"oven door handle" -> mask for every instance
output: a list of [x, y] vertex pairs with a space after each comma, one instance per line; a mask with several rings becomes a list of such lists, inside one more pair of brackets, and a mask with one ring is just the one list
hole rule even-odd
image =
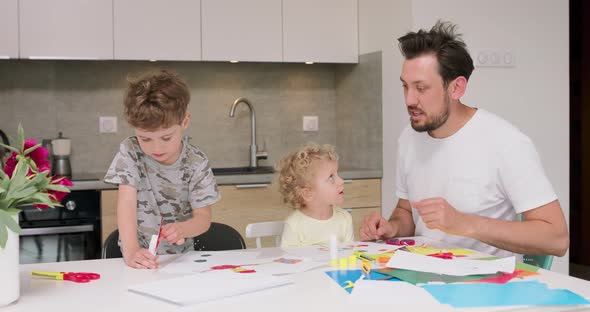
[[20, 236], [46, 235], [47, 234], [62, 234], [71, 233], [86, 232], [90, 232], [94, 231], [94, 225], [88, 225], [69, 226], [55, 227], [33, 228], [26, 228], [21, 230]]

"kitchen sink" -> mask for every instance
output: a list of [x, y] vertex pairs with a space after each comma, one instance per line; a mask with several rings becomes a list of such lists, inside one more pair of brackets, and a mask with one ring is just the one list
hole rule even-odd
[[257, 167], [232, 167], [216, 168], [212, 168], [213, 174], [216, 175], [229, 175], [252, 174], [269, 174], [274, 172], [274, 168], [271, 166], [261, 166]]

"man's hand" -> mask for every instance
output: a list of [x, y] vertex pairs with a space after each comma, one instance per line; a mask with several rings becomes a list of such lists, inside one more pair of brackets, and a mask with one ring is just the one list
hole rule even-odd
[[360, 240], [365, 241], [383, 239], [388, 239], [395, 236], [399, 229], [389, 222], [378, 213], [374, 213], [366, 216], [365, 217], [362, 224], [360, 230]]
[[468, 234], [470, 226], [469, 222], [467, 220], [467, 215], [458, 211], [453, 207], [443, 198], [430, 198], [417, 202], [412, 202], [412, 207], [416, 209], [428, 229], [437, 229], [448, 233], [464, 235]]
[[135, 251], [131, 252], [130, 256], [124, 258], [127, 265], [133, 268], [144, 269], [154, 269], [158, 268], [157, 260], [158, 256], [150, 253], [148, 249], [140, 248]]
[[176, 244], [179, 245], [184, 244], [185, 240], [184, 237], [185, 237], [184, 233], [183, 228], [179, 223], [167, 223], [169, 224], [165, 224], [162, 228], [161, 238], [165, 239], [172, 244]]

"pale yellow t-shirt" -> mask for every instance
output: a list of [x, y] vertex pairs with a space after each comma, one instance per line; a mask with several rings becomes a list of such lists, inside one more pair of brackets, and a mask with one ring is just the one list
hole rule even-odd
[[334, 207], [332, 217], [326, 220], [317, 220], [306, 215], [297, 209], [286, 219], [281, 242], [281, 247], [297, 247], [313, 245], [329, 245], [330, 235], [336, 234], [339, 242], [346, 242], [354, 240], [354, 234], [351, 214], [339, 207]]

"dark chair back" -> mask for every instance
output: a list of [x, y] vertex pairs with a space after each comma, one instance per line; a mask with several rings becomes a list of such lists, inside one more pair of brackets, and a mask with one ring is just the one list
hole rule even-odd
[[230, 226], [225, 224], [215, 222], [211, 222], [211, 225], [208, 231], [198, 236], [194, 237], [194, 249], [197, 251], [218, 251], [222, 250], [245, 249], [246, 247], [244, 239], [237, 230]]
[[119, 233], [117, 228], [108, 236], [104, 243], [104, 245], [102, 251], [102, 257], [103, 259], [114, 258], [123, 258], [122, 253], [120, 248], [118, 244], [119, 237]]

